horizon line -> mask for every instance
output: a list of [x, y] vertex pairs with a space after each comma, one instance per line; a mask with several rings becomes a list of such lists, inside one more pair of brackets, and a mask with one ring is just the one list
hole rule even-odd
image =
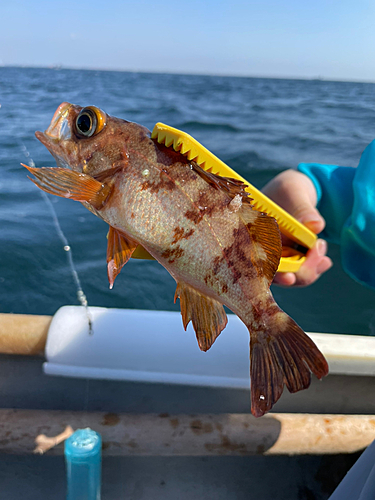
[[95, 71], [108, 72], [154, 74], [160, 74], [182, 76], [201, 76], [229, 78], [241, 78], [262, 79], [285, 80], [317, 81], [337, 83], [366, 83], [375, 84], [375, 80], [367, 80], [345, 79], [326, 77], [320, 75], [308, 77], [300, 76], [272, 76], [237, 74], [207, 73], [193, 72], [176, 72], [165, 70], [148, 70], [132, 69], [110, 68], [88, 67], [65, 66], [60, 64], [48, 65], [34, 65], [12, 64], [1, 64], [0, 68], [14, 68], [37, 69], [63, 70], [82, 71]]

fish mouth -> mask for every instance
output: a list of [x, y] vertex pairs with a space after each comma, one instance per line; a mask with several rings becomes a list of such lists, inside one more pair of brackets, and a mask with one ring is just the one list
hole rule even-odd
[[52, 139], [50, 138], [44, 133], [40, 131], [36, 131], [35, 134], [36, 138], [49, 150], [57, 143], [56, 139]]
[[48, 128], [44, 132], [36, 131], [35, 134], [36, 138], [45, 146], [50, 150], [52, 146], [52, 148], [57, 145], [60, 141], [70, 139], [71, 137], [71, 129], [69, 125], [69, 115], [70, 110], [73, 105], [67, 102], [63, 102], [57, 109], [54, 115]]

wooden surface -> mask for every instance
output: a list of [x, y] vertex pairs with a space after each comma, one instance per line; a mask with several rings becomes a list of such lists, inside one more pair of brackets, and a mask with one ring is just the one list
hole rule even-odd
[[[89, 427], [103, 435], [103, 455], [114, 456], [222, 456], [227, 455], [240, 456], [265, 454], [269, 455], [294, 454], [327, 454], [350, 453], [363, 449], [375, 439], [375, 417], [360, 415], [316, 415], [294, 414], [273, 414], [257, 419], [247, 414], [207, 414], [187, 415], [110, 413], [98, 412], [83, 412], [1, 409], [0, 414], [0, 453], [10, 453], [19, 455], [32, 453], [35, 447], [35, 438], [41, 434], [51, 437], [58, 435], [69, 425], [75, 429]], [[61, 444], [47, 452], [53, 455], [63, 454], [63, 445]]]
[[43, 354], [46, 342], [49, 327], [52, 320], [52, 316], [25, 315], [21, 314], [0, 314], [0, 353], [7, 354], [36, 355]]

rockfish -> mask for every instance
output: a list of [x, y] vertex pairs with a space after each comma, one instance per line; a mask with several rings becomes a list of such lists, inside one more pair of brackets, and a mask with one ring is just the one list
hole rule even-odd
[[57, 162], [58, 168], [27, 168], [37, 178], [32, 181], [46, 192], [79, 201], [92, 212], [109, 224], [107, 259], [110, 286], [138, 246], [142, 247], [164, 267], [177, 282], [175, 298], [179, 298], [184, 328], [192, 321], [200, 349], [206, 352], [227, 324], [224, 304], [243, 321], [250, 333], [251, 411], [257, 417], [269, 411], [281, 395], [285, 384], [291, 393], [309, 387], [312, 372], [320, 379], [328, 373], [327, 361], [314, 343], [290, 317], [278, 307], [269, 289], [278, 265], [281, 253], [280, 233], [275, 219], [253, 209], [243, 183], [205, 171], [193, 161], [152, 139], [148, 130], [143, 126], [110, 116], [93, 106], [83, 108], [69, 103], [61, 103], [45, 133], [36, 132], [36, 136], [49, 150]]

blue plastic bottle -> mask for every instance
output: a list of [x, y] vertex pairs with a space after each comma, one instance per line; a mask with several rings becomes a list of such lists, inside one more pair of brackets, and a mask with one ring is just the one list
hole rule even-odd
[[65, 456], [67, 471], [67, 500], [100, 500], [101, 496], [101, 450], [102, 444], [101, 435], [87, 427], [86, 429], [80, 429], [75, 432], [65, 442]]

